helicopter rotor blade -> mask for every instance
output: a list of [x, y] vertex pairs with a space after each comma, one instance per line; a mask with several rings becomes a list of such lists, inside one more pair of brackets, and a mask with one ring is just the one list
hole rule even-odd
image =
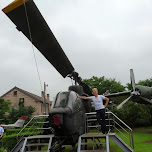
[[72, 65], [55, 37], [37, 7], [33, 1], [34, 0], [28, 0], [22, 1], [24, 0], [17, 0], [19, 1], [15, 1], [3, 9], [3, 11], [17, 27], [17, 29], [23, 33], [33, 44], [44, 56], [56, 69], [63, 77], [65, 77], [69, 74], [71, 74], [74, 70], [73, 66]]
[[123, 105], [131, 99], [132, 95], [130, 96], [126, 99], [120, 104], [115, 108], [118, 110], [121, 108], [122, 108]]
[[135, 92], [135, 79], [133, 69], [130, 69], [130, 76], [132, 88], [133, 92]]
[[[75, 72], [73, 67], [54, 35], [38, 9], [33, 0], [25, 0], [25, 2], [22, 0], [17, 0], [19, 1], [15, 1], [3, 9], [3, 11], [17, 27], [17, 29], [23, 33], [33, 44], [44, 56], [56, 69], [64, 78], [69, 75], [74, 75], [73, 77], [75, 81], [83, 87], [85, 93], [92, 95], [92, 94], [88, 85], [83, 82], [79, 77], [78, 79], [78, 74]], [[27, 11], [27, 16], [26, 14]]]

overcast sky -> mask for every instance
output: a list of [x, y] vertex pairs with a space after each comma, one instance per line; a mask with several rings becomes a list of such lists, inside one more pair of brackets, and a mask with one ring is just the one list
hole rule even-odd
[[[129, 69], [133, 67], [136, 81], [148, 79], [152, 77], [152, 0], [34, 0], [34, 1], [51, 29], [75, 69], [83, 79], [95, 76], [101, 77], [104, 76], [108, 78], [114, 78], [119, 81], [124, 85], [130, 81]], [[15, 86], [35, 94], [40, 95], [41, 89], [31, 45], [28, 39], [20, 32], [16, 28], [16, 27], [4, 13], [0, 10], [0, 96], [11, 89]], [[69, 85], [71, 85], [71, 80], [68, 78], [63, 78], [54, 68], [39, 52], [35, 47], [35, 52], [41, 79], [42, 85], [45, 81], [48, 84], [47, 91], [50, 95], [51, 99], [55, 96], [57, 92], [67, 90]], [[1, 0], [0, 5], [0, 9], [2, 9], [9, 4], [13, 0]]]

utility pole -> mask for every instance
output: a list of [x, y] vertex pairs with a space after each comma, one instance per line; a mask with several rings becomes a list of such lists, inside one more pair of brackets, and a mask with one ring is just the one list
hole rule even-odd
[[46, 115], [46, 86], [49, 86], [45, 84], [45, 81], [44, 83], [44, 100], [43, 104], [44, 110], [44, 115]]

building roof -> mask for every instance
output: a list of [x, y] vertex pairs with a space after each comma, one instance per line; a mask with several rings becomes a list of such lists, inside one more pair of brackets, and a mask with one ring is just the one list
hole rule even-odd
[[41, 97], [37, 95], [36, 95], [24, 90], [19, 88], [15, 86], [15, 87], [10, 90], [1, 96], [1, 98], [2, 98], [9, 93], [14, 90], [17, 90], [30, 97], [39, 102], [43, 102], [44, 100], [45, 99]]

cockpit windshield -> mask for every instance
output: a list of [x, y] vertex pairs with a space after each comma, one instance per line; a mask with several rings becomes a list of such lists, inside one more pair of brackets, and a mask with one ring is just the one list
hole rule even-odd
[[67, 106], [68, 100], [69, 92], [62, 92], [58, 93], [55, 103], [55, 106], [53, 107], [62, 107], [63, 108]]

